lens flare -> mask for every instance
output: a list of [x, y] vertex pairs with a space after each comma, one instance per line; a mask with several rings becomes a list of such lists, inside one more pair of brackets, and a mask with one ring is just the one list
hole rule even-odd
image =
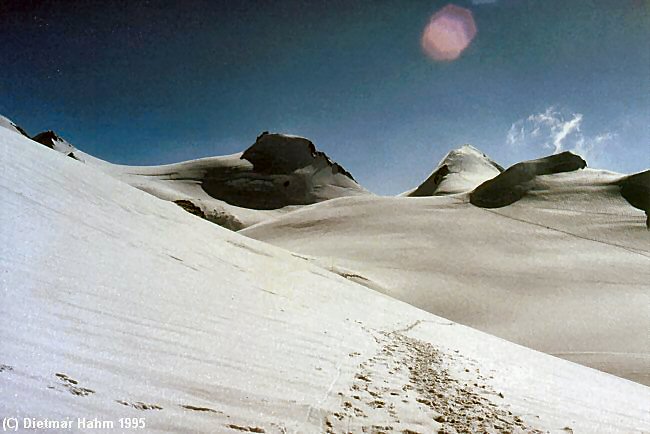
[[438, 11], [433, 15], [424, 30], [421, 41], [422, 47], [424, 51], [427, 55], [435, 60], [442, 61], [451, 61], [457, 59], [465, 49], [469, 46], [477, 31], [475, 23], [471, 12], [467, 9], [451, 4], [449, 4]]

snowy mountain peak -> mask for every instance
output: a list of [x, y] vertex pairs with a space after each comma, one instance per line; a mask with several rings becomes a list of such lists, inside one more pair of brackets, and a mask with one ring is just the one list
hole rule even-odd
[[475, 147], [465, 144], [459, 148], [451, 151], [443, 158], [429, 177], [420, 186], [405, 195], [413, 197], [453, 194], [470, 191], [485, 181], [494, 177], [502, 172], [503, 168]]
[[495, 168], [500, 172], [504, 170], [504, 168], [490, 158], [484, 153], [475, 147], [469, 144], [465, 144], [458, 148], [449, 152], [439, 164], [439, 167], [445, 164], [449, 166], [457, 167], [466, 170], [470, 169], [473, 165], [486, 165]]

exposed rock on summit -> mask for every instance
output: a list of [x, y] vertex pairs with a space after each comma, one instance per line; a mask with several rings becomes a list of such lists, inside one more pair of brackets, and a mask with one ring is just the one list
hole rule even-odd
[[306, 205], [338, 197], [363, 194], [368, 194], [343, 167], [329, 159], [325, 153], [316, 150], [315, 145], [307, 139], [301, 137], [279, 134], [270, 134], [266, 132], [259, 136], [254, 144], [239, 157], [251, 165], [246, 165], [214, 167], [207, 170], [201, 186], [210, 196], [236, 206], [257, 209], [276, 209], [291, 205]]
[[81, 161], [74, 153], [76, 150], [76, 148], [64, 139], [57, 135], [54, 131], [49, 130], [39, 133], [31, 139], [51, 149], [62, 153], [71, 158]]
[[257, 139], [255, 143], [242, 154], [241, 158], [251, 162], [255, 171], [260, 173], [277, 174], [286, 174], [310, 165], [319, 166], [323, 164], [332, 167], [333, 174], [341, 173], [353, 180], [352, 175], [337, 163], [333, 162], [324, 152], [316, 150], [314, 143], [303, 137], [263, 132]]

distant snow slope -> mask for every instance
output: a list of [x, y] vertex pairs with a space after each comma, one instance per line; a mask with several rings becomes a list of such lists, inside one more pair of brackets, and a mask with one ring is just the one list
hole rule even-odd
[[[356, 284], [282, 250], [220, 228], [103, 174], [94, 166], [77, 162], [8, 130], [0, 128], [0, 235], [0, 348], [0, 413], [4, 417], [73, 420], [75, 433], [78, 416], [113, 421], [111, 432], [129, 431], [118, 426], [120, 417], [144, 417], [147, 432], [420, 432], [511, 432], [638, 433], [650, 431], [650, 388], [627, 381], [518, 346], [424, 312]], [[539, 248], [546, 248], [547, 231], [538, 229]], [[357, 247], [362, 238], [354, 237], [345, 242]], [[474, 208], [474, 212], [497, 219], [495, 215]], [[619, 257], [633, 264], [633, 256]], [[414, 204], [418, 200], [395, 199]]]
[[347, 198], [314, 205], [272, 221], [245, 229], [242, 234], [312, 257], [325, 268], [355, 276], [356, 281], [431, 312], [532, 348], [646, 384], [650, 383], [650, 232], [646, 229], [644, 213], [631, 206], [621, 195], [620, 181], [627, 178], [607, 171], [585, 170], [535, 177], [527, 182], [526, 193], [517, 203], [499, 209], [482, 209], [468, 203], [468, 195], [424, 198]]
[[258, 137], [255, 143], [244, 152], [228, 156], [207, 158], [160, 166], [137, 166], [115, 165], [83, 153], [50, 130], [33, 137], [37, 142], [82, 162], [95, 165], [107, 173], [135, 187], [162, 199], [174, 202], [186, 210], [232, 230], [237, 230], [293, 210], [300, 206], [339, 197], [369, 194], [338, 164], [330, 160], [323, 152], [317, 151], [313, 143], [303, 137], [264, 133]]
[[416, 197], [452, 194], [471, 191], [482, 183], [500, 174], [503, 168], [477, 149], [469, 145], [465, 145], [460, 148], [449, 152], [442, 160], [428, 178], [419, 187], [401, 194], [405, 196]]
[[20, 134], [24, 136], [28, 137], [27, 133], [24, 130], [9, 119], [1, 115], [0, 116], [0, 127], [1, 127]]

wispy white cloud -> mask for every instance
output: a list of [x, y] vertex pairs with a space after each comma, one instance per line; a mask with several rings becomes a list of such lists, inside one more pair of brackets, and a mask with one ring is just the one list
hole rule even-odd
[[590, 163], [597, 163], [603, 152], [615, 140], [616, 134], [612, 132], [602, 132], [595, 135], [587, 135], [582, 131], [583, 114], [570, 112], [551, 106], [541, 113], [533, 114], [512, 124], [507, 135], [507, 143], [511, 146], [518, 148], [524, 148], [533, 152], [537, 153], [541, 150], [547, 150], [556, 153], [568, 150], [582, 156]]

